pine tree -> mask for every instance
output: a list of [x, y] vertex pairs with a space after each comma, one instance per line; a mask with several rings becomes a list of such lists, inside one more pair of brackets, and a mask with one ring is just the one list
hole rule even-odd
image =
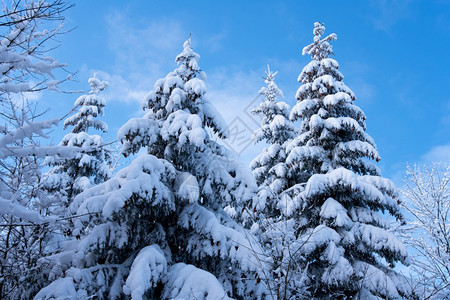
[[392, 269], [397, 261], [407, 263], [407, 253], [405, 247], [389, 230], [388, 216], [392, 216], [402, 221], [396, 189], [392, 182], [382, 177], [379, 170], [369, 159], [380, 160], [374, 140], [366, 133], [365, 116], [361, 109], [353, 104], [356, 96], [344, 83], [337, 61], [328, 57], [333, 53], [329, 41], [337, 40], [335, 33], [323, 38], [325, 26], [318, 22], [314, 24], [314, 42], [303, 49], [303, 54], [310, 54], [313, 60], [304, 67], [298, 79], [302, 84], [296, 94], [297, 102], [291, 113], [291, 120], [303, 119], [299, 135], [293, 139], [287, 149], [288, 155], [286, 162], [291, 166], [290, 172], [298, 174], [298, 182], [306, 183], [304, 189], [292, 196], [284, 197], [281, 211], [294, 222], [293, 229], [298, 241], [302, 246], [299, 252], [304, 258], [309, 282], [308, 286], [309, 296], [318, 297], [344, 298], [356, 297], [366, 299], [376, 297], [392, 299], [408, 295], [408, 287]]
[[[88, 95], [82, 95], [75, 101], [73, 110], [78, 109], [75, 114], [67, 118], [64, 122], [64, 130], [69, 126], [74, 126], [70, 133], [65, 135], [59, 145], [63, 147], [79, 147], [83, 151], [72, 156], [55, 156], [47, 158], [44, 163], [53, 167], [45, 174], [42, 189], [48, 192], [49, 195], [46, 203], [42, 203], [42, 207], [47, 207], [52, 206], [52, 210], [61, 210], [61, 208], [67, 208], [76, 195], [93, 185], [98, 184], [103, 182], [111, 177], [111, 168], [112, 150], [108, 147], [100, 135], [93, 135], [89, 134], [89, 129], [94, 129], [103, 132], [107, 132], [108, 128], [107, 124], [97, 118], [104, 115], [105, 99], [98, 94], [108, 87], [108, 83], [97, 78], [97, 74], [88, 80], [91, 89]], [[52, 213], [59, 213], [54, 211]]]
[[[169, 161], [182, 174], [182, 178], [188, 176], [189, 180], [181, 180], [184, 182], [197, 181], [199, 204], [178, 207], [176, 212], [182, 220], [180, 233], [171, 245], [184, 245], [180, 247], [193, 250], [179, 253], [172, 247], [172, 255], [183, 258], [183, 262], [192, 264], [217, 276], [227, 292], [232, 296], [245, 296], [260, 297], [262, 287], [257, 284], [254, 272], [256, 265], [248, 265], [250, 260], [255, 264], [248, 242], [245, 238], [245, 233], [241, 227], [232, 221], [222, 208], [230, 204], [242, 202], [253, 197], [256, 188], [250, 174], [238, 163], [234, 161], [225, 149], [209, 137], [208, 130], [210, 129], [221, 138], [228, 135], [226, 124], [209, 101], [206, 94], [205, 73], [200, 70], [198, 62], [200, 56], [192, 50], [190, 38], [183, 45], [184, 49], [176, 58], [178, 68], [156, 83], [153, 90], [143, 102], [143, 106], [151, 110], [147, 116], [151, 120], [156, 121], [160, 130], [156, 142], [148, 146], [148, 153]], [[232, 232], [234, 237], [230, 236], [219, 242], [214, 236], [214, 231]], [[217, 222], [218, 228], [205, 231], [201, 222]], [[243, 252], [234, 254], [233, 247]], [[208, 239], [213, 247], [205, 244]], [[199, 232], [203, 237], [198, 236]]]
[[[264, 295], [265, 289], [260, 279], [260, 267], [251, 250], [254, 245], [246, 239], [245, 232], [222, 208], [226, 204], [253, 196], [256, 187], [251, 179], [239, 165], [229, 158], [224, 148], [211, 139], [208, 133], [210, 129], [220, 136], [226, 136], [227, 132], [225, 124], [206, 97], [205, 76], [198, 66], [199, 55], [193, 52], [190, 39], [184, 43], [183, 52], [176, 57], [178, 68], [156, 82], [154, 88], [144, 99], [143, 106], [148, 111], [144, 117], [129, 120], [119, 131], [119, 138], [123, 143], [122, 154], [127, 155], [135, 154], [146, 147], [148, 153], [141, 153], [132, 162], [109, 180], [78, 195], [70, 208], [79, 215], [83, 215], [75, 225], [79, 240], [73, 241], [67, 251], [50, 258], [53, 268], [48, 272], [52, 283], [38, 293], [36, 299], [60, 295], [64, 292], [81, 297], [93, 296], [114, 299], [128, 295], [135, 299], [149, 298], [164, 299], [228, 299], [228, 296], [259, 298]], [[72, 262], [63, 261], [68, 252], [73, 256]]]
[[265, 211], [265, 217], [272, 217], [279, 214], [276, 204], [276, 200], [273, 199], [269, 201], [272, 195], [276, 195], [286, 188], [286, 174], [282, 170], [280, 163], [286, 159], [286, 142], [292, 139], [296, 133], [293, 123], [289, 119], [289, 113], [290, 107], [284, 102], [277, 101], [278, 96], [283, 96], [282, 92], [275, 83], [274, 78], [277, 72], [271, 72], [268, 65], [265, 81], [268, 87], [264, 87], [258, 92], [265, 97], [265, 101], [253, 109], [253, 114], [262, 116], [261, 125], [253, 134], [253, 139], [255, 143], [263, 141], [270, 145], [263, 149], [262, 153], [253, 160], [250, 165], [259, 187], [259, 192], [260, 196], [255, 208], [259, 211]]
[[272, 298], [279, 299], [298, 299], [304, 294], [304, 273], [300, 263], [300, 259], [296, 253], [295, 244], [295, 238], [292, 233], [291, 222], [287, 222], [280, 210], [280, 204], [283, 194], [287, 193], [292, 186], [292, 182], [296, 182], [296, 178], [290, 178], [289, 169], [286, 163], [286, 148], [289, 143], [297, 134], [294, 124], [289, 120], [290, 107], [287, 103], [278, 101], [277, 98], [284, 95], [273, 80], [277, 72], [271, 72], [268, 66], [265, 81], [268, 87], [263, 87], [260, 92], [266, 99], [251, 112], [262, 116], [261, 127], [254, 132], [253, 136], [254, 142], [264, 141], [269, 145], [249, 164], [258, 184], [258, 196], [253, 204], [253, 220], [252, 233], [257, 236], [261, 244], [261, 251], [256, 253], [263, 260], [267, 260], [270, 269], [266, 273], [265, 281], [271, 293]]

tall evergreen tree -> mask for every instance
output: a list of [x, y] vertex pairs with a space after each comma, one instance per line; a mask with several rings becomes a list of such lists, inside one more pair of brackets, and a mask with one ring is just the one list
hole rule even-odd
[[323, 38], [325, 26], [317, 21], [314, 25], [314, 42], [303, 49], [303, 54], [310, 54], [313, 60], [304, 67], [298, 79], [302, 84], [296, 94], [297, 102], [291, 113], [291, 120], [303, 119], [299, 135], [289, 144], [287, 162], [291, 167], [291, 172], [298, 174], [298, 181], [306, 183], [303, 191], [283, 198], [281, 211], [294, 222], [295, 235], [302, 246], [299, 252], [307, 263], [306, 267], [309, 283], [308, 291], [310, 296], [340, 298], [358, 297], [362, 299], [377, 298], [393, 299], [409, 294], [408, 285], [401, 281], [402, 277], [392, 271], [396, 262], [407, 263], [407, 253], [405, 247], [389, 230], [388, 216], [392, 216], [401, 221], [398, 196], [394, 184], [381, 176], [379, 169], [369, 159], [380, 160], [374, 140], [366, 133], [365, 116], [361, 109], [353, 104], [356, 95], [344, 84], [337, 60], [328, 57], [333, 53], [329, 41], [337, 40], [335, 33]]
[[275, 83], [274, 78], [277, 72], [272, 72], [268, 66], [265, 81], [268, 87], [264, 87], [259, 91], [266, 99], [251, 112], [262, 117], [261, 126], [253, 134], [253, 139], [255, 143], [262, 141], [266, 142], [269, 146], [263, 149], [262, 153], [260, 154], [251, 162], [250, 167], [256, 179], [259, 189], [260, 196], [255, 208], [259, 211], [265, 211], [265, 217], [272, 217], [279, 214], [275, 199], [269, 200], [274, 195], [279, 194], [282, 190], [286, 188], [286, 177], [284, 172], [279, 172], [281, 167], [279, 162], [283, 162], [286, 158], [286, 142], [294, 138], [296, 132], [293, 124], [289, 119], [290, 106], [285, 103], [277, 100], [278, 97], [283, 96], [282, 92]]
[[291, 222], [287, 222], [280, 210], [280, 202], [284, 194], [293, 189], [291, 185], [296, 179], [289, 176], [296, 175], [288, 172], [286, 148], [290, 141], [295, 137], [297, 132], [289, 118], [290, 106], [284, 102], [278, 101], [278, 96], [283, 96], [282, 92], [275, 83], [274, 78], [277, 72], [271, 72], [268, 66], [265, 81], [268, 86], [261, 88], [260, 93], [266, 98], [261, 104], [253, 109], [252, 113], [262, 116], [261, 127], [254, 132], [253, 137], [255, 142], [265, 141], [268, 145], [250, 164], [251, 168], [259, 186], [258, 196], [253, 204], [253, 220], [252, 233], [258, 237], [261, 244], [261, 251], [256, 251], [262, 260], [267, 260], [269, 269], [264, 278], [273, 298], [278, 299], [298, 299], [304, 294], [304, 274], [300, 259], [296, 252], [295, 245], [295, 238], [292, 233]]
[[74, 109], [78, 110], [75, 114], [67, 118], [64, 122], [64, 130], [69, 126], [73, 126], [71, 132], [65, 135], [59, 145], [65, 147], [80, 147], [83, 151], [72, 156], [61, 156], [59, 155], [47, 158], [44, 163], [48, 165], [52, 166], [45, 176], [43, 182], [43, 190], [49, 192], [48, 203], [42, 203], [43, 207], [53, 206], [52, 210], [69, 206], [71, 202], [79, 193], [93, 185], [98, 184], [103, 182], [111, 177], [111, 171], [110, 167], [112, 158], [112, 150], [104, 144], [106, 144], [100, 135], [94, 134], [88, 134], [90, 129], [98, 130], [102, 132], [107, 132], [108, 128], [107, 124], [103, 121], [97, 118], [103, 115], [106, 103], [104, 98], [98, 94], [108, 87], [108, 82], [98, 80], [96, 73], [93, 78], [88, 79], [91, 88], [89, 94], [80, 96], [74, 103]]
[[[198, 66], [199, 55], [193, 52], [190, 39], [184, 43], [183, 52], [176, 57], [178, 68], [156, 82], [154, 88], [144, 99], [143, 106], [148, 112], [144, 117], [130, 120], [119, 130], [119, 139], [124, 143], [122, 151], [124, 155], [136, 154], [141, 148], [146, 147], [148, 153], [141, 154], [127, 167], [121, 170], [111, 179], [78, 195], [70, 208], [83, 216], [75, 225], [79, 240], [72, 241], [64, 252], [49, 258], [53, 266], [48, 275], [52, 283], [38, 293], [36, 299], [60, 296], [64, 293], [81, 297], [93, 296], [114, 299], [129, 295], [133, 299], [153, 298], [160, 299], [226, 299], [230, 296], [240, 298], [262, 298], [266, 290], [260, 279], [261, 268], [251, 250], [254, 245], [246, 239], [245, 231], [222, 208], [225, 204], [252, 197], [256, 189], [251, 176], [238, 164], [230, 160], [225, 149], [210, 138], [208, 127], [221, 136], [226, 136], [227, 132], [225, 124], [206, 97], [205, 76]], [[74, 258], [67, 263], [66, 256], [70, 255]]]

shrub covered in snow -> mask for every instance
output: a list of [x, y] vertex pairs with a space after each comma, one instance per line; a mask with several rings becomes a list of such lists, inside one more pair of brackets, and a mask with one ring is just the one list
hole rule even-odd
[[430, 166], [421, 166], [407, 167], [404, 187], [400, 190], [405, 199], [402, 203], [403, 207], [409, 212], [410, 220], [403, 233], [404, 242], [414, 249], [411, 253], [412, 271], [416, 294], [421, 298], [432, 299], [444, 299], [450, 295], [450, 165], [445, 163], [434, 163]]
[[[0, 16], [0, 67], [1, 71], [0, 90], [0, 255], [0, 299], [28, 299], [31, 293], [35, 293], [36, 286], [40, 279], [36, 261], [44, 252], [43, 245], [51, 230], [43, 217], [34, 205], [40, 196], [38, 185], [41, 179], [41, 159], [48, 155], [66, 152], [58, 147], [48, 146], [44, 147], [40, 146], [40, 138], [47, 138], [46, 131], [58, 123], [58, 119], [38, 121], [41, 114], [34, 104], [28, 101], [28, 96], [33, 95], [44, 89], [56, 89], [61, 81], [54, 76], [64, 65], [47, 53], [54, 45], [55, 37], [61, 33], [63, 13], [70, 5], [63, 1], [9, 1], [2, 3], [2, 12]], [[69, 152], [77, 152], [73, 148]]]

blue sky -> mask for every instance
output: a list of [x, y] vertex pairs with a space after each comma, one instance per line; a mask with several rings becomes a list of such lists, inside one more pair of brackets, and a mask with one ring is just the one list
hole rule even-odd
[[[335, 56], [345, 77], [344, 81], [358, 96], [355, 104], [361, 107], [367, 115], [367, 131], [375, 140], [382, 158], [379, 164], [384, 175], [398, 181], [406, 163], [425, 162], [436, 160], [450, 161], [450, 94], [448, 88], [450, 80], [450, 1], [381, 0], [377, 1], [286, 1], [281, 3], [270, 1], [111, 1], [80, 1], [67, 13], [66, 28], [74, 30], [61, 37], [62, 45], [51, 54], [60, 61], [67, 63], [70, 71], [78, 71], [75, 81], [61, 86], [66, 90], [88, 89], [87, 79], [95, 72], [99, 72], [100, 78], [110, 82], [110, 87], [104, 95], [108, 103], [104, 113], [110, 127], [109, 138], [113, 140], [119, 128], [130, 118], [142, 115], [139, 100], [152, 89], [154, 82], [175, 68], [174, 58], [182, 49], [182, 44], [192, 32], [193, 49], [201, 55], [200, 66], [206, 72], [209, 97], [229, 124], [236, 125], [236, 117], [241, 127], [245, 124], [249, 134], [257, 125], [245, 112], [246, 107], [257, 102], [258, 90], [264, 85], [263, 76], [267, 64], [279, 71], [275, 81], [285, 94], [284, 101], [293, 106], [295, 93], [299, 86], [296, 78], [311, 58], [301, 55], [302, 48], [312, 42], [313, 22], [324, 22], [328, 33], [336, 33], [339, 39], [333, 43]], [[41, 98], [44, 107], [51, 107], [48, 117], [58, 116], [68, 111], [78, 95], [52, 94], [45, 93]], [[247, 163], [260, 151], [262, 145], [238, 149], [240, 159]]]

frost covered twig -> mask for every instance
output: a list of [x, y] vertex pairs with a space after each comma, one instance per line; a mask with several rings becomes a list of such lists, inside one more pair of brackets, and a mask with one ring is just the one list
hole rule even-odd
[[414, 249], [416, 254], [412, 255], [413, 270], [419, 278], [417, 279], [418, 287], [427, 298], [440, 298], [441, 296], [450, 294], [450, 165], [443, 163], [434, 163], [430, 166], [407, 166], [405, 181], [405, 186], [400, 190], [406, 201], [403, 202], [403, 207], [408, 211], [412, 218], [409, 231], [413, 233], [404, 237], [406, 243]]

